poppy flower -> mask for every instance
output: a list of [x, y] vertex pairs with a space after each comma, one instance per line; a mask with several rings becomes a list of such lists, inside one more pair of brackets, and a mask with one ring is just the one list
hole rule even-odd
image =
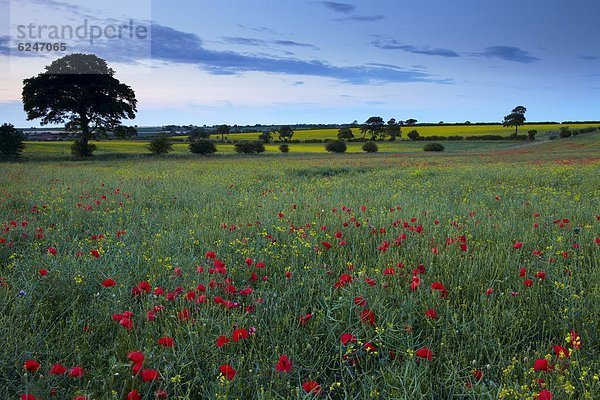
[[142, 352], [137, 351], [133, 351], [133, 352], [128, 353], [127, 358], [133, 362], [136, 363], [143, 363], [143, 362], [145, 358]]
[[116, 281], [114, 279], [110, 278], [103, 280], [101, 285], [107, 288], [112, 287], [116, 285]]
[[305, 326], [310, 319], [312, 318], [312, 314], [310, 313], [309, 313], [305, 315], [300, 317], [299, 319], [299, 323], [301, 326]]
[[249, 335], [248, 330], [241, 328], [234, 330], [232, 337], [233, 341], [236, 342], [240, 341], [241, 339], [245, 339], [249, 337]]
[[375, 321], [376, 317], [374, 312], [369, 309], [365, 309], [361, 311], [360, 316], [361, 321], [370, 325], [375, 325]]
[[570, 333], [571, 340], [570, 342], [571, 346], [575, 349], [580, 349], [581, 347], [581, 339], [579, 334], [577, 333], [572, 329], [571, 328]]
[[62, 365], [57, 363], [57, 364], [52, 365], [50, 369], [49, 374], [56, 375], [62, 375], [66, 373], [67, 372], [67, 368]]
[[159, 379], [160, 376], [158, 371], [153, 369], [146, 369], [141, 371], [140, 375], [143, 381], [146, 382], [150, 382]]
[[75, 378], [80, 378], [84, 376], [84, 372], [83, 368], [79, 366], [74, 366], [76, 367], [71, 368], [68, 373], [69, 376]]
[[521, 249], [523, 247], [523, 243], [521, 242], [516, 242], [513, 246], [514, 249]]
[[36, 400], [36, 397], [34, 395], [30, 394], [21, 394], [21, 400]]
[[533, 286], [533, 281], [530, 279], [528, 279], [523, 282], [526, 287], [530, 287]]
[[168, 397], [168, 392], [162, 389], [157, 389], [155, 393], [155, 397], [158, 399], [167, 399]]
[[96, 249], [94, 249], [90, 251], [90, 255], [94, 257], [95, 258], [100, 258], [100, 254], [98, 250]]
[[225, 336], [219, 336], [216, 340], [216, 345], [218, 348], [222, 347], [229, 342], [229, 338]]
[[326, 250], [330, 250], [332, 246], [329, 242], [325, 241], [324, 241], [321, 243]]
[[283, 372], [288, 373], [291, 371], [293, 364], [286, 355], [281, 355], [277, 364], [276, 365], [276, 370], [280, 372]]
[[415, 353], [416, 356], [420, 358], [425, 359], [428, 361], [431, 361], [433, 357], [433, 353], [429, 348], [425, 347], [418, 349]]
[[551, 400], [553, 399], [553, 395], [549, 390], [545, 389], [541, 390], [537, 396], [536, 395], [536, 400]]
[[129, 330], [133, 329], [133, 322], [130, 318], [126, 317], [123, 317], [119, 322], [120, 325], [122, 326], [127, 330]]
[[555, 345], [554, 347], [553, 345], [553, 350], [557, 357], [562, 358], [569, 358], [570, 356], [570, 354], [568, 350], [564, 347], [559, 345]]
[[308, 394], [312, 394], [319, 395], [321, 392], [321, 387], [316, 381], [310, 380], [311, 381], [304, 382], [302, 385], [303, 390]]
[[55, 256], [57, 253], [57, 249], [53, 247], [49, 247], [47, 250], [48, 254], [53, 255], [51, 256]]
[[171, 337], [162, 337], [158, 339], [158, 344], [165, 347], [173, 347], [174, 343], [174, 339]]
[[49, 272], [47, 269], [39, 269], [38, 272], [40, 276], [47, 276]]
[[537, 359], [535, 362], [533, 367], [534, 371], [543, 371], [548, 372], [552, 370], [553, 368], [550, 364], [549, 366], [549, 361], [546, 359]]
[[478, 381], [480, 381], [483, 377], [483, 372], [480, 370], [474, 370], [473, 373], [474, 378]]
[[521, 268], [519, 272], [519, 276], [521, 277], [525, 277], [527, 275], [527, 271], [526, 268]]
[[356, 342], [357, 338], [353, 335], [349, 333], [345, 333], [340, 336], [340, 341], [343, 345], [347, 345], [347, 344], [352, 342]]
[[426, 317], [434, 320], [438, 318], [438, 314], [432, 307], [425, 312], [425, 315]]
[[24, 369], [29, 372], [35, 372], [39, 370], [40, 366], [40, 364], [35, 360], [26, 360], [24, 364]]
[[219, 372], [229, 380], [233, 380], [237, 372], [230, 364], [225, 364], [220, 366], [219, 367]]
[[485, 293], [485, 296], [490, 296], [494, 291], [494, 289], [492, 288], [488, 288]]
[[366, 306], [366, 300], [362, 297], [355, 297], [354, 300], [354, 304], [358, 306], [362, 307]]
[[215, 259], [216, 257], [216, 253], [211, 251], [205, 253], [205, 258], [211, 259]]
[[137, 390], [135, 389], [134, 389], [130, 391], [127, 396], [127, 400], [141, 400], [141, 396]]

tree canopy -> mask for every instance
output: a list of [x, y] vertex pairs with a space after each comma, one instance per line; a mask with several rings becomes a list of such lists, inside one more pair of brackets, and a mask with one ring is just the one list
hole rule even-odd
[[28, 120], [41, 118], [41, 125], [52, 124], [64, 124], [67, 130], [79, 133], [82, 156], [92, 155], [87, 142], [97, 135], [120, 125], [121, 119], [135, 119], [137, 102], [133, 89], [113, 77], [115, 71], [108, 67], [106, 61], [92, 54], [81, 54], [77, 53], [68, 55], [54, 61], [45, 68], [45, 72], [24, 80], [22, 96], [24, 108]]
[[503, 122], [503, 127], [508, 127], [515, 126], [515, 131], [514, 136], [518, 135], [518, 126], [523, 125], [526, 120], [525, 116], [526, 108], [523, 106], [516, 106], [511, 112], [511, 113], [505, 116]]

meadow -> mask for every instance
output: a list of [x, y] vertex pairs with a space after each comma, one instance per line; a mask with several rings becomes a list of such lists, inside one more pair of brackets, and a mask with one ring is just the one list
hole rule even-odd
[[[0, 320], [0, 391], [6, 399], [310, 399], [592, 399], [600, 397], [600, 133], [532, 144], [496, 143], [446, 143], [448, 151], [433, 155], [422, 152], [422, 143], [393, 143], [408, 151], [327, 155], [318, 153], [194, 156], [182, 150], [164, 157], [110, 157], [104, 145], [125, 145], [130, 142], [100, 142], [96, 161], [70, 161], [60, 152], [65, 143], [28, 144], [23, 163], [0, 163]], [[120, 154], [138, 154], [137, 142]]]

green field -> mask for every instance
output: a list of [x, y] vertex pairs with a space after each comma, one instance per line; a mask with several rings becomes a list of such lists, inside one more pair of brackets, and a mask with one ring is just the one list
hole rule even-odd
[[27, 143], [24, 162], [0, 163], [0, 336], [0, 394], [10, 400], [29, 393], [37, 399], [126, 399], [134, 389], [146, 400], [168, 393], [169, 399], [534, 399], [543, 389], [553, 393], [554, 399], [600, 399], [600, 132], [532, 143], [498, 142], [446, 142], [446, 153], [424, 154], [421, 143], [381, 143], [384, 153], [321, 154], [322, 145], [303, 145], [304, 153], [279, 154], [271, 145], [267, 154], [244, 156], [232, 154], [230, 146], [219, 146], [223, 155], [206, 157], [189, 154], [184, 143], [176, 144], [176, 154], [158, 157], [143, 156], [145, 142], [100, 142], [95, 160], [75, 161], [67, 159], [69, 143]]
[[[410, 130], [417, 129], [421, 136], [465, 136], [496, 135], [509, 136], [514, 132], [514, 128], [505, 128], [501, 124], [495, 125], [459, 125], [415, 126], [402, 126], [403, 139], [406, 135]], [[519, 132], [522, 134], [526, 134], [528, 130], [537, 130], [540, 136], [547, 132], [553, 131], [558, 132], [561, 126], [568, 126], [572, 129], [578, 129], [588, 127], [600, 127], [600, 124], [587, 124], [571, 124], [567, 125], [553, 124], [528, 124], [520, 127]], [[322, 139], [337, 139], [337, 129], [321, 129], [319, 130], [295, 130], [293, 140]], [[230, 134], [228, 139], [237, 140], [256, 140], [260, 132], [250, 133]], [[353, 132], [356, 137], [361, 137], [360, 129], [354, 127]], [[221, 136], [213, 135], [215, 139]]]

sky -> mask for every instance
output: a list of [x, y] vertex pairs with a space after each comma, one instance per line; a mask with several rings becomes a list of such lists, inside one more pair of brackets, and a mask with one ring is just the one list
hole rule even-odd
[[[21, 102], [22, 80], [40, 74], [52, 61], [72, 52], [94, 53], [109, 61], [116, 78], [134, 88], [138, 102], [137, 118], [124, 124], [143, 126], [169, 125], [337, 123], [363, 122], [372, 115], [403, 120], [414, 118], [421, 122], [500, 122], [517, 104], [527, 107], [527, 121], [600, 120], [600, 2], [593, 0], [528, 0], [524, 1], [444, 0], [415, 1], [393, 0], [351, 1], [197, 0], [107, 0], [99, 1], [37, 0], [0, 0], [0, 123], [8, 122], [20, 127], [39, 126], [39, 120], [27, 121]], [[107, 34], [90, 43], [90, 37], [59, 39], [34, 35], [41, 26], [76, 27], [85, 24], [103, 29], [129, 24], [148, 28], [148, 35], [115, 39]], [[67, 42], [67, 51], [18, 51], [18, 43], [42, 41]], [[23, 37], [21, 28], [33, 26]]]

